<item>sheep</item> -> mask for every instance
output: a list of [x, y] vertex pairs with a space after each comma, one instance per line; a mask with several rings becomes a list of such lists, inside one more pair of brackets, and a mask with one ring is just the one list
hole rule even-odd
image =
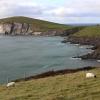
[[15, 86], [15, 82], [10, 82], [9, 84], [8, 82], [6, 86], [9, 87], [14, 87]]
[[96, 78], [96, 75], [93, 73], [86, 73], [86, 78]]
[[100, 62], [100, 60], [97, 60], [97, 62]]

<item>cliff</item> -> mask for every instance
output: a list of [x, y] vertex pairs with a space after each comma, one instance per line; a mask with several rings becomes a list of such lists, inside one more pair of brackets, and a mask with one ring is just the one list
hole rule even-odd
[[33, 33], [32, 25], [30, 24], [24, 23], [20, 24], [22, 23], [18, 23], [12, 22], [14, 23], [4, 23], [0, 24], [0, 34], [9, 35], [29, 35]]
[[0, 19], [0, 34], [3, 35], [60, 35], [64, 33], [66, 29], [68, 29], [71, 27], [66, 25], [60, 24], [59, 24], [51, 22], [41, 20], [25, 17], [11, 17], [9, 18]]

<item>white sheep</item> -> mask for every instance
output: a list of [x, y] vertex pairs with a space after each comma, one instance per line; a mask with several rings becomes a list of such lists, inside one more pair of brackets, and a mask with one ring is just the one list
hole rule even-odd
[[10, 82], [9, 84], [8, 82], [6, 86], [9, 87], [14, 87], [15, 86], [15, 82]]
[[93, 73], [86, 73], [86, 78], [96, 78], [96, 75]]

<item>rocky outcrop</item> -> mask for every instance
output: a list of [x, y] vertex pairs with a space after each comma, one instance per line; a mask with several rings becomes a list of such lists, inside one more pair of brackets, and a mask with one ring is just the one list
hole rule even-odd
[[91, 53], [85, 54], [87, 55], [79, 56], [83, 59], [95, 59], [99, 60], [100, 58], [100, 38], [98, 37], [88, 38], [90, 37], [79, 37], [69, 36], [69, 38], [64, 40], [67, 42], [69, 42], [77, 44], [87, 45], [91, 45], [95, 46], [91, 49], [95, 50]]
[[94, 52], [86, 54], [86, 55], [81, 56], [82, 59], [95, 59], [100, 60], [100, 48], [99, 48], [95, 50], [94, 51]]
[[94, 45], [95, 46], [100, 45], [100, 38], [98, 37], [88, 38], [90, 37], [79, 37], [69, 36], [66, 41], [69, 42], [77, 44], [81, 44], [85, 45], [83, 44], [88, 45]]

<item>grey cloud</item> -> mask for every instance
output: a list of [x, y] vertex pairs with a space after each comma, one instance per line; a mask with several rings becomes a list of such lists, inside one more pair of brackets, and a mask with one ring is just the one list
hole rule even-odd
[[93, 21], [89, 19], [95, 19], [96, 21], [99, 20], [100, 14], [100, 1], [98, 0], [70, 0], [70, 3], [67, 2], [67, 0], [65, 0], [66, 2], [63, 6], [61, 5], [43, 5], [43, 3], [38, 4], [37, 5], [36, 0], [32, 1], [34, 0], [0, 0], [0, 17], [15, 16], [26, 16], [38, 18], [51, 21], [59, 22], [64, 23], [65, 21], [68, 22], [73, 22], [82, 21], [80, 20], [85, 21]]
[[41, 8], [36, 7], [32, 6], [16, 6], [14, 9], [12, 14], [15, 15], [41, 15], [43, 13]]

